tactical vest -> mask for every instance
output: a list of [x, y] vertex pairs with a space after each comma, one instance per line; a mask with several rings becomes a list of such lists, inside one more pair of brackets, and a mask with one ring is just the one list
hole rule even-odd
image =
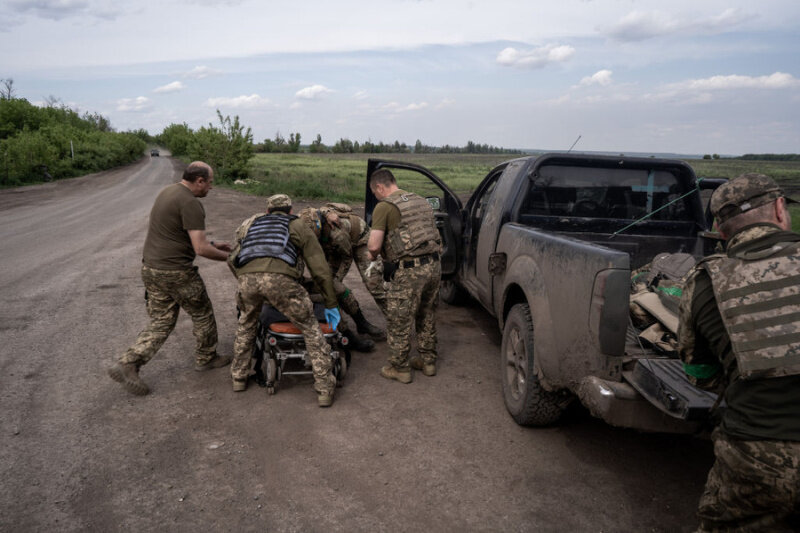
[[296, 248], [289, 238], [289, 223], [297, 217], [289, 215], [268, 214], [257, 218], [253, 221], [241, 243], [241, 247], [234, 265], [238, 268], [257, 258], [270, 257], [280, 259], [294, 267], [297, 263], [297, 252]]
[[[783, 242], [761, 251], [740, 253], [735, 258], [719, 255], [708, 257], [699, 264], [709, 273], [725, 328], [730, 338], [732, 352], [737, 364], [738, 376], [743, 379], [768, 378], [800, 374], [800, 268], [800, 242]], [[732, 362], [730, 358], [722, 363], [729, 369]]]
[[396, 191], [382, 200], [397, 206], [401, 216], [400, 224], [394, 229], [389, 231], [384, 241], [383, 249], [386, 259], [391, 262], [395, 262], [404, 257], [410, 257], [419, 256], [431, 253], [439, 253], [441, 247], [440, 238], [431, 206], [425, 199], [415, 193]]

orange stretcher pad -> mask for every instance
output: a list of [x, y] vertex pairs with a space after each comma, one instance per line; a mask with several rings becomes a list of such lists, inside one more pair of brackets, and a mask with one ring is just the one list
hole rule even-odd
[[[277, 322], [269, 325], [269, 329], [274, 332], [280, 334], [301, 334], [301, 331], [290, 322]], [[334, 332], [329, 323], [321, 323], [319, 324], [323, 334], [330, 334]]]

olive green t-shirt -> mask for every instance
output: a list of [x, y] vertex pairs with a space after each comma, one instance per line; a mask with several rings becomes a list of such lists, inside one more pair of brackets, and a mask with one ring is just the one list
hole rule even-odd
[[[396, 229], [399, 225], [401, 220], [401, 215], [399, 210], [396, 205], [386, 201], [380, 201], [373, 210], [371, 228], [375, 230], [383, 231], [387, 233], [392, 230]], [[405, 191], [400, 190], [401, 193], [405, 193]]]
[[205, 212], [201, 203], [186, 186], [176, 183], [165, 188], [158, 194], [150, 213], [149, 226], [143, 252], [143, 263], [152, 268], [168, 270], [191, 269], [195, 255], [188, 230], [205, 230]]

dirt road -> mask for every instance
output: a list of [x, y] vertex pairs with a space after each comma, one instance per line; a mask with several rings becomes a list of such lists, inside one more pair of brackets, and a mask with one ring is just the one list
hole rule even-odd
[[[176, 331], [141, 374], [153, 391], [146, 397], [133, 397], [106, 376], [106, 367], [129, 345], [146, 322], [139, 268], [148, 212], [159, 189], [180, 178], [175, 162], [165, 156], [101, 174], [28, 188], [0, 191], [0, 296], [0, 531], [625, 531], [691, 531], [696, 524], [693, 513], [712, 457], [710, 442], [689, 437], [642, 434], [611, 428], [574, 407], [560, 426], [544, 429], [521, 428], [507, 415], [502, 402], [499, 379], [499, 339], [494, 322], [477, 307], [439, 307], [440, 371], [433, 379], [418, 374], [411, 386], [386, 381], [377, 374], [385, 359], [383, 342], [373, 354], [355, 353], [351, 370], [331, 409], [318, 409], [309, 380], [283, 383], [275, 397], [252, 385], [245, 393], [232, 393], [228, 369], [195, 373], [190, 320], [182, 314]], [[215, 188], [204, 201], [210, 237], [228, 241], [241, 220], [263, 208], [263, 200]], [[220, 352], [231, 353], [235, 329], [234, 280], [224, 264], [197, 259], [215, 306], [220, 332]], [[349, 283], [363, 303], [368, 299], [354, 269]], [[366, 310], [378, 312], [371, 301]]]

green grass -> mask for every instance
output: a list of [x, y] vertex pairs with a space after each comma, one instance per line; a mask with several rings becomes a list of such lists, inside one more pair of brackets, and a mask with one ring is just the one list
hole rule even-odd
[[[370, 157], [415, 163], [427, 167], [458, 193], [469, 193], [478, 184], [493, 166], [512, 157], [507, 155], [458, 154], [299, 154], [258, 154], [253, 157], [251, 178], [246, 185], [230, 185], [250, 194], [267, 196], [281, 192], [298, 199], [355, 202], [363, 201], [366, 189], [366, 177], [367, 161]], [[423, 177], [398, 170], [395, 175], [402, 187], [422, 194], [426, 192], [433, 193], [436, 189]]]
[[[300, 154], [257, 154], [251, 161], [253, 170], [251, 179], [244, 185], [227, 185], [251, 194], [266, 196], [278, 193], [285, 193], [296, 199], [339, 201], [353, 203], [363, 203], [366, 187], [366, 171], [368, 158], [396, 160], [418, 164], [429, 169], [460, 195], [468, 195], [495, 165], [516, 157], [512, 155], [466, 154]], [[800, 161], [783, 162], [773, 161], [749, 161], [729, 159], [711, 160], [686, 160], [698, 176], [731, 178], [746, 172], [765, 173], [777, 180], [791, 196], [800, 199]], [[400, 187], [425, 195], [436, 194], [439, 190], [419, 174], [407, 171], [395, 171]], [[793, 230], [800, 231], [800, 207], [791, 207]]]

